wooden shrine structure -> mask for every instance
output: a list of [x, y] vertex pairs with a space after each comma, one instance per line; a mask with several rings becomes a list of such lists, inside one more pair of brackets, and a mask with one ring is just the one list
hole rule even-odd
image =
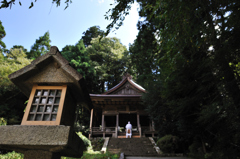
[[123, 138], [126, 136], [125, 129], [125, 125], [130, 121], [133, 127], [132, 132], [132, 137], [154, 136], [156, 132], [154, 128], [154, 123], [149, 118], [148, 114], [144, 111], [145, 107], [142, 103], [142, 94], [146, 92], [145, 89], [133, 81], [131, 75], [127, 74], [123, 77], [121, 82], [106, 92], [102, 94], [90, 94], [91, 99], [94, 107], [91, 111], [90, 128], [90, 132], [89, 137], [101, 136], [105, 137], [106, 136], [110, 136], [116, 138]]

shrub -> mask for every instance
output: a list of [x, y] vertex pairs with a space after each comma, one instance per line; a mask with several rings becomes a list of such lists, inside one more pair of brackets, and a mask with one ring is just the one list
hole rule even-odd
[[1, 155], [0, 156], [1, 159], [23, 159], [24, 157], [24, 155], [20, 153], [18, 153], [14, 151]]
[[100, 151], [102, 148], [105, 140], [102, 138], [96, 138], [91, 140], [92, 147], [94, 151]]
[[175, 153], [178, 148], [178, 144], [179, 138], [175, 136], [171, 135], [167, 135], [161, 138], [157, 141], [157, 144], [162, 152], [165, 153]]
[[2, 116], [0, 119], [0, 126], [4, 126], [8, 124], [7, 123], [6, 118], [5, 120]]
[[82, 157], [80, 158], [83, 159], [118, 159], [119, 158], [119, 154], [112, 154], [108, 152], [104, 153], [106, 154], [100, 154], [102, 153], [98, 154], [84, 153]]

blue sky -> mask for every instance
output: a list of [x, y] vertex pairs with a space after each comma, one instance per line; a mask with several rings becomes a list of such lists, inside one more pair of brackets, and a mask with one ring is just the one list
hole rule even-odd
[[[56, 7], [56, 4], [52, 4], [50, 0], [40, 0], [35, 3], [33, 8], [29, 9], [28, 8], [31, 2], [30, 0], [21, 0], [22, 6], [19, 6], [18, 1], [13, 5], [11, 9], [0, 9], [0, 20], [1, 20], [6, 32], [6, 36], [2, 40], [6, 45], [8, 50], [14, 45], [21, 45], [30, 50], [31, 47], [40, 36], [44, 35], [45, 32], [49, 31], [52, 46], [57, 46], [61, 51], [64, 46], [69, 45], [73, 45], [77, 43], [77, 41], [81, 39], [82, 33], [92, 26], [97, 25], [103, 30], [106, 30], [106, 26], [111, 22], [104, 19], [104, 14], [111, 8], [110, 4], [113, 3], [113, 0], [74, 0], [66, 10], [64, 10], [65, 6], [64, 0], [62, 2], [60, 7]], [[128, 47], [129, 43], [133, 43], [134, 39], [135, 39], [138, 32], [136, 25], [138, 20], [137, 4], [133, 4], [130, 14], [126, 18], [123, 25], [120, 29], [115, 32], [109, 34], [109, 38], [114, 36], [119, 38], [122, 44]]]

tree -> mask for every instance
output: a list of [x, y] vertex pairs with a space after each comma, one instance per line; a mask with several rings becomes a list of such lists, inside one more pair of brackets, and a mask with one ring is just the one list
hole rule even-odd
[[87, 52], [89, 55], [91, 60], [91, 64], [94, 68], [96, 72], [96, 77], [98, 78], [94, 80], [98, 81], [95, 83], [98, 84], [94, 87], [99, 91], [94, 93], [103, 93], [105, 90], [105, 82], [109, 90], [112, 86], [115, 86], [120, 80], [121, 82], [121, 77], [125, 71], [125, 67], [126, 59], [122, 57], [127, 53], [127, 51], [126, 47], [121, 44], [119, 39], [115, 38], [116, 37], [112, 38], [105, 37], [100, 40], [100, 36], [97, 38], [93, 38], [91, 42], [91, 45], [87, 47]]
[[2, 56], [0, 59], [0, 110], [1, 108], [0, 116], [6, 119], [8, 124], [12, 125], [13, 124], [20, 124], [23, 115], [23, 111], [26, 105], [24, 104], [27, 100], [27, 97], [21, 93], [19, 89], [9, 80], [8, 75], [16, 71], [29, 64], [30, 64], [30, 60], [26, 58], [26, 54], [24, 53], [22, 49], [18, 49], [14, 48], [16, 49], [10, 49], [9, 52], [6, 52], [6, 56]]
[[28, 52], [26, 48], [25, 48], [21, 45], [15, 45], [10, 49], [22, 49], [23, 52], [26, 53]]
[[89, 46], [91, 44], [91, 40], [94, 38], [96, 38], [100, 35], [101, 36], [103, 36], [104, 32], [105, 31], [100, 30], [100, 27], [98, 26], [94, 26], [90, 27], [86, 32], [83, 32], [83, 36], [82, 37], [85, 47]]
[[136, 39], [133, 44], [130, 45], [129, 50], [130, 54], [130, 58], [136, 69], [138, 75], [137, 76], [138, 83], [142, 85], [143, 87], [147, 88], [148, 84], [150, 84], [156, 77], [159, 73], [159, 69], [158, 67], [157, 60], [159, 57], [158, 53], [157, 55], [158, 49], [158, 45], [156, 41], [155, 35], [155, 31], [152, 26], [139, 22], [138, 25], [139, 32]]
[[[12, 5], [15, 5], [15, 1], [17, 0], [12, 0], [6, 1], [8, 0], [3, 0], [1, 1], [2, 5], [1, 4], [0, 9], [5, 8], [6, 8], [10, 7], [11, 9]], [[65, 8], [65, 9], [68, 8], [69, 4], [72, 3], [72, 0], [65, 0], [66, 7]], [[61, 6], [60, 5], [61, 0], [52, 0], [52, 3], [56, 3], [57, 6]], [[35, 2], [36, 4], [37, 0], [35, 0], [35, 1], [30, 3], [29, 9], [31, 9], [34, 5]], [[20, 6], [22, 5], [21, 1], [18, 1]]]
[[[83, 40], [81, 39], [75, 44], [77, 45], [68, 45], [63, 48], [61, 52], [62, 56], [69, 61], [70, 65], [75, 69], [81, 74], [83, 75], [83, 76], [86, 80], [87, 88], [91, 94], [94, 89], [93, 87], [92, 89], [93, 83], [92, 79], [95, 77], [95, 71], [93, 67], [91, 66], [90, 62], [90, 58], [88, 54], [86, 53], [86, 49], [84, 45]], [[89, 126], [90, 118], [90, 112], [84, 106], [80, 105], [79, 105], [77, 109], [78, 113], [77, 118], [77, 122], [76, 120], [75, 127], [78, 129], [75, 131], [82, 131], [82, 132], [87, 130]]]
[[93, 76], [95, 72], [95, 71], [91, 65], [90, 62], [90, 56], [86, 53], [86, 49], [83, 43], [83, 42], [82, 38], [75, 46], [71, 45], [68, 45], [63, 48], [61, 53], [65, 59], [66, 58], [69, 61], [72, 67], [76, 69], [79, 73], [83, 75], [84, 78], [86, 78], [89, 76]]
[[[239, 157], [240, 138], [238, 134], [240, 121], [238, 120], [240, 99], [236, 96], [240, 95], [238, 67], [239, 59], [238, 51], [240, 46], [235, 42], [239, 40], [239, 22], [236, 18], [240, 16], [240, 14], [237, 10], [239, 2], [235, 0], [227, 1], [180, 1], [176, 0], [172, 1], [165, 0], [149, 1], [138, 0], [140, 7], [139, 15], [146, 19], [141, 23], [153, 28], [155, 32], [156, 40], [149, 40], [145, 36], [142, 41], [146, 40], [150, 44], [154, 42], [158, 44], [156, 66], [160, 69], [160, 73], [157, 78], [153, 78], [152, 86], [148, 88], [153, 90], [145, 99], [150, 114], [156, 123], [164, 124], [164, 128], [159, 125], [159, 131], [165, 133], [174, 133], [181, 137], [188, 137], [184, 139], [190, 145], [196, 141], [194, 138], [198, 138], [204, 153], [211, 152], [211, 158], [235, 158]], [[128, 13], [132, 0], [126, 1], [116, 0], [116, 5], [110, 12], [109, 18], [113, 21], [108, 27], [108, 31], [116, 25], [117, 28], [121, 25], [124, 18]], [[149, 59], [151, 54], [142, 54], [141, 55]], [[132, 48], [131, 54], [138, 54]], [[209, 146], [203, 143], [208, 143]], [[154, 89], [161, 88], [161, 90]], [[156, 76], [149, 74], [153, 77]]]
[[1, 20], [0, 22], [0, 52], [3, 52], [3, 49], [7, 47], [6, 46], [4, 42], [2, 40], [6, 35], [6, 33], [3, 26]]
[[44, 35], [39, 37], [39, 39], [36, 39], [36, 40], [33, 46], [31, 47], [30, 52], [27, 52], [27, 57], [30, 59], [35, 59], [40, 56], [48, 52], [49, 52], [51, 46], [50, 43], [51, 42], [49, 32], [46, 32]]

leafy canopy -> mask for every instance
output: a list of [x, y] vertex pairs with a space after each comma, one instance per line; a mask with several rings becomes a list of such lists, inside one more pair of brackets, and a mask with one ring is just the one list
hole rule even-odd
[[114, 37], [112, 38], [105, 37], [101, 38], [100, 36], [97, 38], [93, 38], [91, 42], [91, 45], [87, 47], [87, 53], [90, 57], [91, 61], [91, 65], [93, 66], [96, 71], [96, 75], [98, 83], [96, 87], [100, 86], [100, 92], [104, 92], [105, 90], [105, 82], [107, 82], [107, 86], [109, 89], [115, 85], [120, 81], [125, 69], [124, 67], [126, 62], [124, 56], [127, 52], [127, 50], [125, 46], [120, 43], [120, 40]]
[[0, 117], [4, 117], [8, 122], [8, 124], [18, 124], [22, 121], [21, 120], [25, 106], [25, 104], [24, 104], [27, 99], [13, 83], [9, 80], [8, 75], [22, 68], [27, 65], [29, 65], [31, 61], [27, 59], [26, 55], [21, 48], [19, 49], [14, 48], [9, 50], [9, 52], [5, 52], [6, 56], [1, 55], [0, 62], [0, 107], [1, 111], [0, 113]]
[[36, 39], [36, 40], [33, 46], [31, 47], [30, 52], [27, 52], [27, 57], [30, 59], [35, 59], [40, 56], [47, 53], [48, 52], [49, 52], [51, 45], [50, 46], [51, 39], [50, 41], [50, 36], [49, 32], [46, 32], [44, 35], [39, 37], [39, 39]]

